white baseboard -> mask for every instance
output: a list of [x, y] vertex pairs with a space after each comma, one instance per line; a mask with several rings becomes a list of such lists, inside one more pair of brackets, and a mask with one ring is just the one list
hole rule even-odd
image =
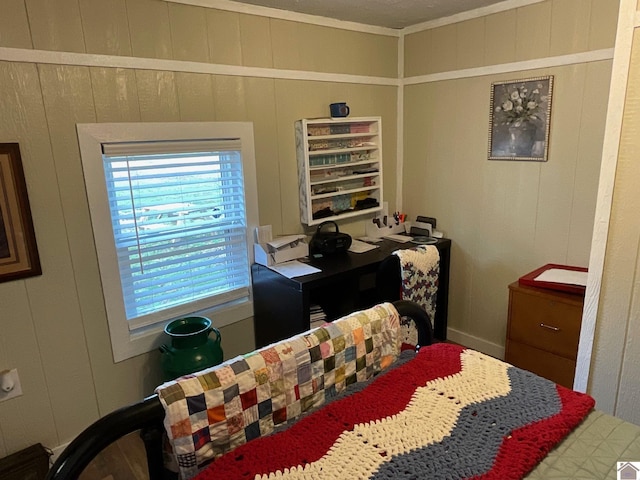
[[447, 328], [447, 339], [451, 341], [486, 354], [499, 359], [504, 359], [505, 347], [488, 341], [484, 339], [470, 335], [452, 328]]

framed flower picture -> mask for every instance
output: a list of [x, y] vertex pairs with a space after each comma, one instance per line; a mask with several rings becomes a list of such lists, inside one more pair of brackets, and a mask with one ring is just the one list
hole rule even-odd
[[547, 161], [549, 139], [553, 82], [553, 76], [545, 76], [526, 79], [491, 83], [491, 95], [488, 160], [508, 160]]
[[8, 281], [42, 274], [27, 193], [26, 185], [22, 166], [19, 147], [17, 143], [0, 143], [0, 282]]

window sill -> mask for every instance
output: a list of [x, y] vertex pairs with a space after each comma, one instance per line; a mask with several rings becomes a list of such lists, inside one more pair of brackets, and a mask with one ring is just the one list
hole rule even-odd
[[[150, 352], [167, 342], [169, 338], [164, 332], [164, 324], [158, 324], [131, 332], [127, 331], [117, 332], [111, 331], [111, 341], [114, 363], [120, 362], [130, 358]], [[212, 325], [218, 329], [244, 320], [253, 316], [253, 306], [251, 300], [241, 300], [232, 304], [193, 313], [193, 315], [203, 316], [212, 320]]]

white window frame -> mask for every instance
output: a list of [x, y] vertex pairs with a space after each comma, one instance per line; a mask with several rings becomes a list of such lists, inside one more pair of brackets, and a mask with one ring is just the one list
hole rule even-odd
[[[253, 126], [252, 122], [178, 122], [174, 123], [115, 123], [77, 124], [78, 138], [98, 260], [111, 341], [114, 363], [154, 350], [168, 339], [163, 332], [166, 321], [131, 331], [124, 312], [119, 268], [108, 200], [102, 154], [102, 143], [239, 138], [241, 142], [247, 223], [246, 235], [249, 263], [249, 268], [253, 261], [254, 232], [259, 223]], [[253, 316], [252, 290], [249, 284], [249, 297], [206, 310], [192, 313], [210, 318], [216, 327], [222, 327]]]

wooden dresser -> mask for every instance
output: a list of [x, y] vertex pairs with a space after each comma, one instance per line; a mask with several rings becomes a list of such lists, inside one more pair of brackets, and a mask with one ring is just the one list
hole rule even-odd
[[578, 294], [574, 294], [520, 285], [517, 281], [509, 285], [509, 305], [505, 361], [519, 367], [530, 371], [564, 386], [572, 388], [574, 379], [584, 297]]

